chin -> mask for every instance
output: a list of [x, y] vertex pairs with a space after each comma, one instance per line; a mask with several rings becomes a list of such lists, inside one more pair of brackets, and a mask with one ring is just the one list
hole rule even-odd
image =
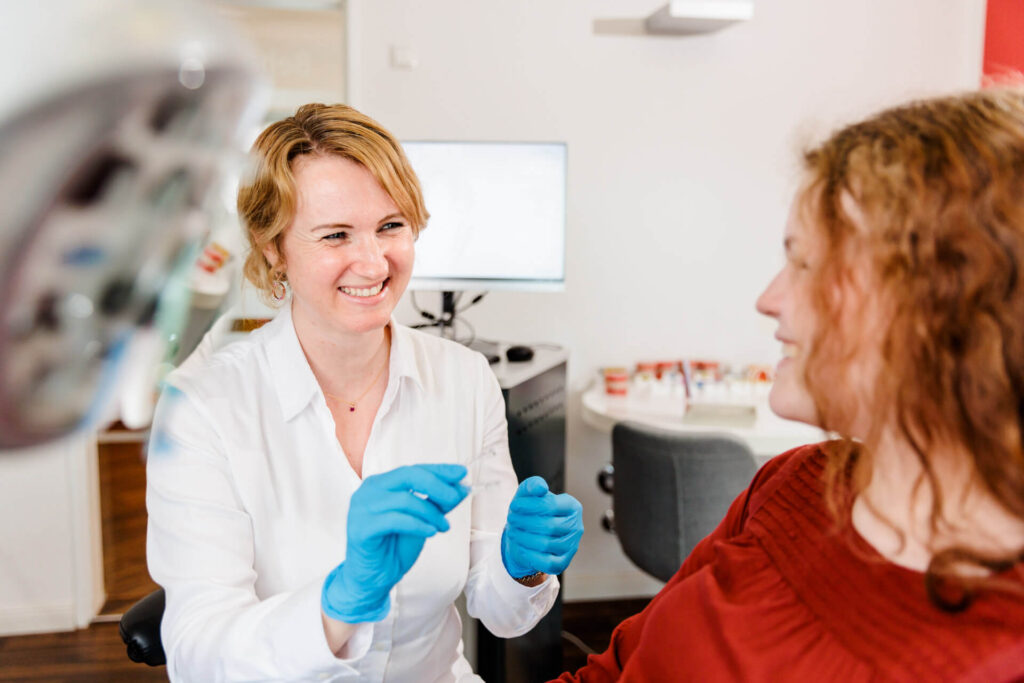
[[343, 325], [348, 328], [350, 332], [357, 333], [368, 333], [383, 329], [390, 323], [390, 316], [386, 315], [379, 315], [381, 316], [368, 317], [355, 320], [349, 320], [343, 321]]
[[772, 412], [781, 418], [805, 423], [813, 426], [817, 426], [816, 412], [813, 400], [805, 391], [795, 390], [791, 387], [787, 386], [785, 381], [776, 381], [770, 392], [768, 402]]

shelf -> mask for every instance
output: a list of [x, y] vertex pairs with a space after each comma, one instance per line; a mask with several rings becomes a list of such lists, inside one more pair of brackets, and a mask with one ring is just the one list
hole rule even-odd
[[689, 35], [714, 32], [736, 23], [753, 19], [753, 0], [674, 0], [646, 18], [645, 28], [648, 33]]

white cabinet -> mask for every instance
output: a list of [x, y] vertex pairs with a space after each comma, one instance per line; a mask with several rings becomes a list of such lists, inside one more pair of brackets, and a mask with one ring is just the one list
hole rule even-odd
[[0, 456], [0, 635], [64, 631], [85, 627], [99, 612], [105, 600], [102, 553], [102, 540], [96, 436], [86, 431], [38, 448], [3, 452]]

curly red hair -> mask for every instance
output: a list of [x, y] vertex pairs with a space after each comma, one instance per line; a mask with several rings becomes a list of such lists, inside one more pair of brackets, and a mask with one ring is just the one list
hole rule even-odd
[[[935, 452], [951, 445], [971, 455], [974, 480], [1011, 514], [1024, 521], [1024, 165], [1024, 89], [998, 89], [909, 103], [848, 126], [803, 155], [809, 180], [798, 201], [807, 225], [824, 237], [826, 265], [815, 273], [816, 308], [824, 321], [810, 348], [805, 381], [817, 405], [821, 426], [841, 432], [852, 418], [850, 406], [831, 394], [853, 352], [853, 340], [826, 333], [844, 323], [841, 303], [830, 293], [847, 284], [854, 261], [870, 270], [873, 294], [885, 304], [886, 317], [880, 342], [882, 364], [868, 408], [871, 431], [858, 443], [846, 437], [829, 445], [829, 502], [837, 513], [866, 482], [883, 425], [894, 425], [916, 452], [933, 495], [932, 529], [943, 526], [941, 489], [935, 473]], [[996, 582], [967, 578], [955, 568], [970, 564], [1000, 571], [1021, 561], [1024, 551], [1009, 557], [992, 557], [965, 547], [936, 553], [927, 574], [933, 601], [948, 609], [965, 606], [975, 589]], [[950, 601], [938, 588], [953, 577], [958, 599]]]

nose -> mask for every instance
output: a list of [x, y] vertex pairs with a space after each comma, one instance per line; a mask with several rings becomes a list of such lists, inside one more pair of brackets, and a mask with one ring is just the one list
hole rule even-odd
[[382, 279], [388, 275], [389, 267], [385, 247], [374, 234], [358, 241], [354, 262], [351, 267], [357, 274], [369, 280]]
[[766, 316], [775, 318], [779, 317], [781, 310], [781, 303], [784, 280], [784, 270], [780, 270], [770, 282], [755, 302], [756, 311]]

